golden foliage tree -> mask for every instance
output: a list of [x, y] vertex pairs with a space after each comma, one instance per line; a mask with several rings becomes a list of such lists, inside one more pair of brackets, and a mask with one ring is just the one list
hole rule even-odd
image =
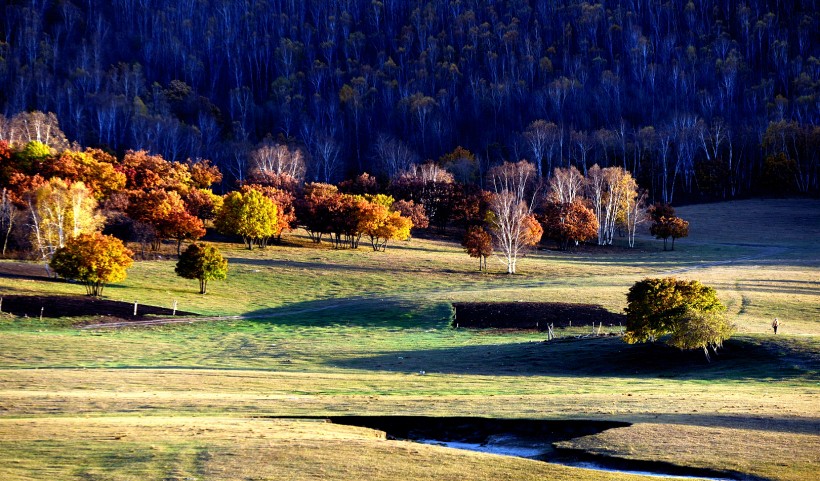
[[248, 249], [253, 249], [254, 244], [263, 247], [267, 244], [267, 240], [278, 233], [280, 228], [278, 216], [278, 209], [276, 203], [258, 190], [251, 189], [244, 192], [235, 191], [225, 195], [222, 208], [216, 217], [215, 224], [218, 231], [224, 234], [241, 236]]
[[68, 240], [81, 234], [94, 232], [100, 228], [104, 220], [102, 216], [97, 213], [97, 203], [89, 189], [81, 181], [70, 183], [58, 178], [53, 178], [32, 192], [28, 197], [28, 202], [32, 242], [40, 252], [42, 259], [48, 261], [57, 249], [64, 246]]
[[107, 283], [120, 281], [125, 279], [127, 270], [133, 263], [132, 257], [133, 253], [123, 245], [121, 241], [114, 237], [95, 232], [91, 234], [81, 234], [68, 240], [65, 246], [58, 249], [55, 253], [50, 263], [50, 267], [59, 275], [66, 278], [80, 281], [85, 285], [87, 294], [91, 296], [101, 296], [104, 288]]

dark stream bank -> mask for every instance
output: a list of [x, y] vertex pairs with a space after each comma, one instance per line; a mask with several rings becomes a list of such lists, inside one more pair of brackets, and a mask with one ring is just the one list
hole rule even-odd
[[332, 423], [369, 428], [384, 431], [389, 439], [406, 440], [489, 453], [522, 457], [553, 463], [599, 470], [625, 472], [644, 475], [688, 477], [724, 481], [744, 478], [742, 474], [695, 468], [689, 468], [661, 462], [638, 461], [594, 455], [578, 450], [554, 448], [553, 443], [589, 435], [597, 434], [609, 429], [629, 426], [628, 423], [604, 421], [559, 421], [465, 417], [383, 416], [345, 416], [328, 418]]

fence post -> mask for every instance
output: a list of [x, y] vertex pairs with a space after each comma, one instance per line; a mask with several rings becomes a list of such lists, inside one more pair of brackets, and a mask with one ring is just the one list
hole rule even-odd
[[173, 303], [172, 316], [174, 316], [176, 315], [177, 305], [177, 300], [174, 300]]
[[134, 305], [133, 316], [137, 316], [138, 304], [137, 300], [136, 302], [135, 300]]

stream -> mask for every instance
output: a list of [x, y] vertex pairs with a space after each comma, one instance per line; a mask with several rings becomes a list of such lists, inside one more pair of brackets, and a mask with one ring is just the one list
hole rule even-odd
[[553, 443], [599, 433], [609, 429], [628, 426], [628, 423], [601, 421], [557, 421], [455, 417], [446, 418], [415, 416], [350, 416], [329, 418], [332, 423], [362, 427], [384, 431], [389, 439], [405, 440], [457, 449], [526, 458], [574, 467], [655, 477], [717, 481], [734, 481], [742, 476], [730, 477], [736, 474], [698, 468], [691, 468], [660, 462], [629, 460], [589, 454], [584, 451], [554, 448]]

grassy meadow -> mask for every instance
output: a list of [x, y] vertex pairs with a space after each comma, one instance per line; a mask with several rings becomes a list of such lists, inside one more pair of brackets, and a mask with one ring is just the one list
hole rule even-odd
[[[82, 329], [76, 326], [92, 319], [62, 318], [46, 312], [43, 320], [0, 315], [0, 479], [435, 479], [568, 479], [637, 480], [643, 477], [590, 471], [533, 461], [389, 440], [376, 431], [301, 419], [270, 419], [277, 416], [386, 415], [477, 416], [511, 418], [620, 420], [634, 425], [570, 441], [566, 446], [606, 455], [744, 473], [759, 479], [800, 480], [820, 476], [820, 275], [820, 202], [813, 200], [750, 200], [682, 207], [677, 214], [690, 221], [691, 237], [677, 240], [675, 252], [662, 252], [662, 242], [644, 236], [634, 250], [621, 247], [562, 252], [542, 248], [519, 262], [519, 275], [506, 276], [502, 264], [490, 260], [490, 274], [478, 273], [478, 264], [452, 240], [418, 238], [388, 245], [385, 253], [316, 246], [298, 232], [286, 236], [284, 245], [246, 251], [238, 244], [218, 245], [229, 260], [229, 279], [209, 283], [209, 294], [199, 296], [197, 282], [176, 278], [171, 260], [137, 261], [124, 282], [106, 288], [106, 298], [167, 307], [209, 315], [244, 315], [250, 318], [121, 329]], [[638, 279], [670, 275], [699, 280], [716, 288], [739, 332], [709, 364], [699, 352], [684, 353], [659, 345], [626, 345], [616, 337], [575, 339], [590, 328], [574, 327], [558, 331], [559, 340], [545, 343], [545, 333], [451, 329], [452, 301], [555, 301], [599, 304], [614, 312], [623, 311], [627, 289]], [[0, 295], [83, 294], [81, 285], [25, 277], [0, 277]], [[775, 315], [781, 322], [781, 333], [774, 337], [769, 324]], [[604, 331], [619, 332], [619, 326], [604, 326]]]

